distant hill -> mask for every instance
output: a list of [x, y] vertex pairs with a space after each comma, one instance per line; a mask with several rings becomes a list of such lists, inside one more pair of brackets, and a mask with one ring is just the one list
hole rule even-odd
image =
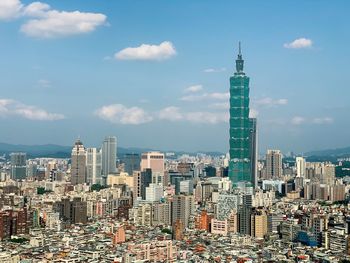
[[[17, 145], [4, 143], [0, 143], [0, 155], [8, 155], [13, 152], [24, 152], [28, 154], [28, 158], [47, 157], [56, 158], [70, 158], [71, 154], [72, 146], [64, 146], [52, 144], [36, 145]], [[151, 151], [155, 149], [143, 148], [132, 147], [126, 148], [122, 147], [118, 147], [117, 151], [119, 159], [128, 153], [133, 153], [140, 154], [143, 152]], [[223, 155], [223, 153], [217, 152], [197, 152], [193, 153], [181, 151], [162, 151], [165, 152], [173, 152], [177, 155], [188, 154], [195, 155], [193, 154], [201, 153], [216, 156]]]
[[304, 155], [308, 156], [312, 156], [329, 157], [346, 157], [350, 156], [350, 147], [345, 147], [345, 148], [327, 149], [325, 150], [313, 151], [308, 152]]

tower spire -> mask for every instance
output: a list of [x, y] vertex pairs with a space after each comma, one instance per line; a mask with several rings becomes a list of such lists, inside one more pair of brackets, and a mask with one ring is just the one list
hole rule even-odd
[[241, 43], [239, 40], [239, 46], [238, 55], [236, 61], [236, 73], [240, 74], [244, 74], [243, 69], [244, 65], [244, 61], [242, 57], [241, 48]]

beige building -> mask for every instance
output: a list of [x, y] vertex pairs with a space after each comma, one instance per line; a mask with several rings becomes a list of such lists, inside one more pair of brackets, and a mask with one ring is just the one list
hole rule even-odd
[[282, 152], [281, 154], [280, 150], [268, 150], [266, 156], [266, 175], [267, 179], [272, 179], [281, 178], [282, 176]]
[[134, 187], [134, 178], [133, 176], [129, 176], [128, 173], [122, 172], [119, 174], [109, 174], [107, 178], [107, 185], [111, 185], [125, 184], [129, 186], [132, 190]]
[[211, 219], [211, 233], [216, 234], [222, 235], [226, 236], [228, 233], [228, 224], [227, 220], [223, 220]]
[[148, 169], [152, 169], [152, 173], [159, 173], [163, 175], [164, 175], [164, 154], [159, 152], [149, 152], [145, 153], [142, 153], [141, 158], [141, 171], [143, 171], [148, 168]]
[[258, 210], [256, 210], [251, 216], [251, 236], [258, 238], [264, 238], [264, 237], [267, 233], [267, 215], [265, 211], [260, 209]]

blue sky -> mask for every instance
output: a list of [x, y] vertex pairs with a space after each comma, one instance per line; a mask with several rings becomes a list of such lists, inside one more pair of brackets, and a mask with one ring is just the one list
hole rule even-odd
[[105, 135], [116, 135], [120, 146], [145, 147], [164, 150], [185, 150], [228, 151], [227, 96], [229, 88], [229, 78], [233, 73], [238, 41], [242, 42], [245, 71], [251, 79], [251, 113], [258, 118], [260, 152], [273, 148], [297, 152], [350, 145], [350, 122], [348, 117], [350, 92], [349, 58], [350, 22], [348, 1], [149, 1], [63, 0], [36, 2], [25, 0], [0, 0], [0, 141], [11, 143], [38, 144], [51, 143], [70, 145], [79, 134], [86, 146], [100, 145]]

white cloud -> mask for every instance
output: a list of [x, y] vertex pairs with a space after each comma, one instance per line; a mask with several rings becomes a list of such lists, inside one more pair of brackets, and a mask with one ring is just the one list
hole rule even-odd
[[327, 117], [323, 117], [321, 118], [314, 118], [312, 121], [312, 123], [317, 124], [329, 124], [333, 123], [333, 118]]
[[292, 118], [291, 123], [294, 125], [299, 125], [303, 124], [306, 120], [304, 117], [298, 116], [296, 116]]
[[264, 106], [269, 107], [281, 105], [285, 105], [288, 104], [288, 100], [286, 99], [273, 99], [269, 97], [266, 97], [256, 100], [253, 101], [253, 104], [259, 106]]
[[1, 0], [0, 3], [0, 20], [9, 20], [14, 19], [20, 16], [22, 11], [23, 5], [20, 0]]
[[307, 38], [299, 38], [289, 43], [285, 43], [284, 46], [286, 48], [294, 49], [311, 48], [313, 44], [312, 40]]
[[250, 118], [257, 118], [258, 114], [259, 114], [258, 110], [254, 109], [255, 108], [250, 108], [249, 115]]
[[181, 111], [178, 107], [171, 106], [161, 110], [158, 115], [160, 120], [179, 121], [187, 121], [193, 123], [215, 124], [223, 122], [228, 122], [229, 118], [228, 112], [207, 112], [203, 111], [185, 112]]
[[120, 124], [130, 124], [134, 125], [141, 124], [149, 122], [153, 120], [153, 117], [151, 116], [147, 113], [141, 108], [137, 107], [132, 107], [128, 108], [125, 106], [121, 104], [111, 104], [113, 105], [104, 106], [97, 110], [96, 110], [95, 114], [102, 119], [106, 120], [113, 123]]
[[203, 70], [203, 72], [208, 73], [215, 73], [222, 72], [226, 71], [226, 68], [224, 67], [216, 69], [214, 68], [210, 68]]
[[180, 112], [180, 108], [173, 106], [169, 106], [159, 111], [159, 119], [164, 120], [175, 121], [182, 120], [184, 117], [182, 113]]
[[20, 102], [14, 100], [8, 99], [0, 99], [0, 116], [4, 117], [13, 116], [18, 116], [31, 120], [49, 121], [60, 120], [65, 118], [65, 116], [61, 114], [47, 112], [47, 111], [38, 107], [24, 104]]
[[165, 41], [157, 45], [155, 45], [143, 44], [137, 47], [129, 47], [122, 50], [118, 52], [114, 55], [116, 59], [123, 60], [163, 60], [168, 59], [173, 56], [176, 55], [176, 51], [174, 46], [171, 42], [167, 41]]
[[24, 8], [23, 13], [23, 15], [33, 17], [40, 17], [45, 16], [46, 12], [51, 9], [50, 5], [40, 2], [33, 2]]
[[190, 95], [181, 97], [180, 100], [185, 101], [194, 101], [211, 100], [228, 100], [230, 96], [229, 92], [225, 93], [219, 93], [215, 92], [217, 93], [205, 93], [197, 95]]
[[48, 11], [42, 6], [35, 8], [28, 6], [29, 9], [26, 11], [33, 15], [37, 16], [33, 19], [31, 19], [21, 26], [21, 31], [27, 35], [31, 37], [44, 38], [51, 38], [62, 37], [80, 34], [88, 33], [94, 31], [98, 26], [103, 25], [106, 21], [106, 17], [104, 14], [94, 13], [86, 13], [78, 11], [69, 12], [65, 11], [49, 10]]
[[220, 102], [216, 103], [213, 103], [209, 105], [209, 108], [216, 109], [224, 110], [228, 110], [230, 107], [230, 106], [229, 102]]
[[195, 123], [214, 124], [220, 123], [223, 122], [228, 122], [229, 120], [229, 116], [228, 112], [217, 113], [207, 112], [201, 112], [197, 111], [199, 112], [190, 112], [186, 114], [186, 120]]
[[198, 92], [202, 90], [203, 90], [203, 86], [201, 85], [195, 85], [188, 87], [183, 91], [186, 93], [193, 93]]
[[44, 79], [40, 79], [39, 81], [38, 79], [38, 86], [42, 88], [50, 88], [51, 86], [51, 82], [48, 80]]

